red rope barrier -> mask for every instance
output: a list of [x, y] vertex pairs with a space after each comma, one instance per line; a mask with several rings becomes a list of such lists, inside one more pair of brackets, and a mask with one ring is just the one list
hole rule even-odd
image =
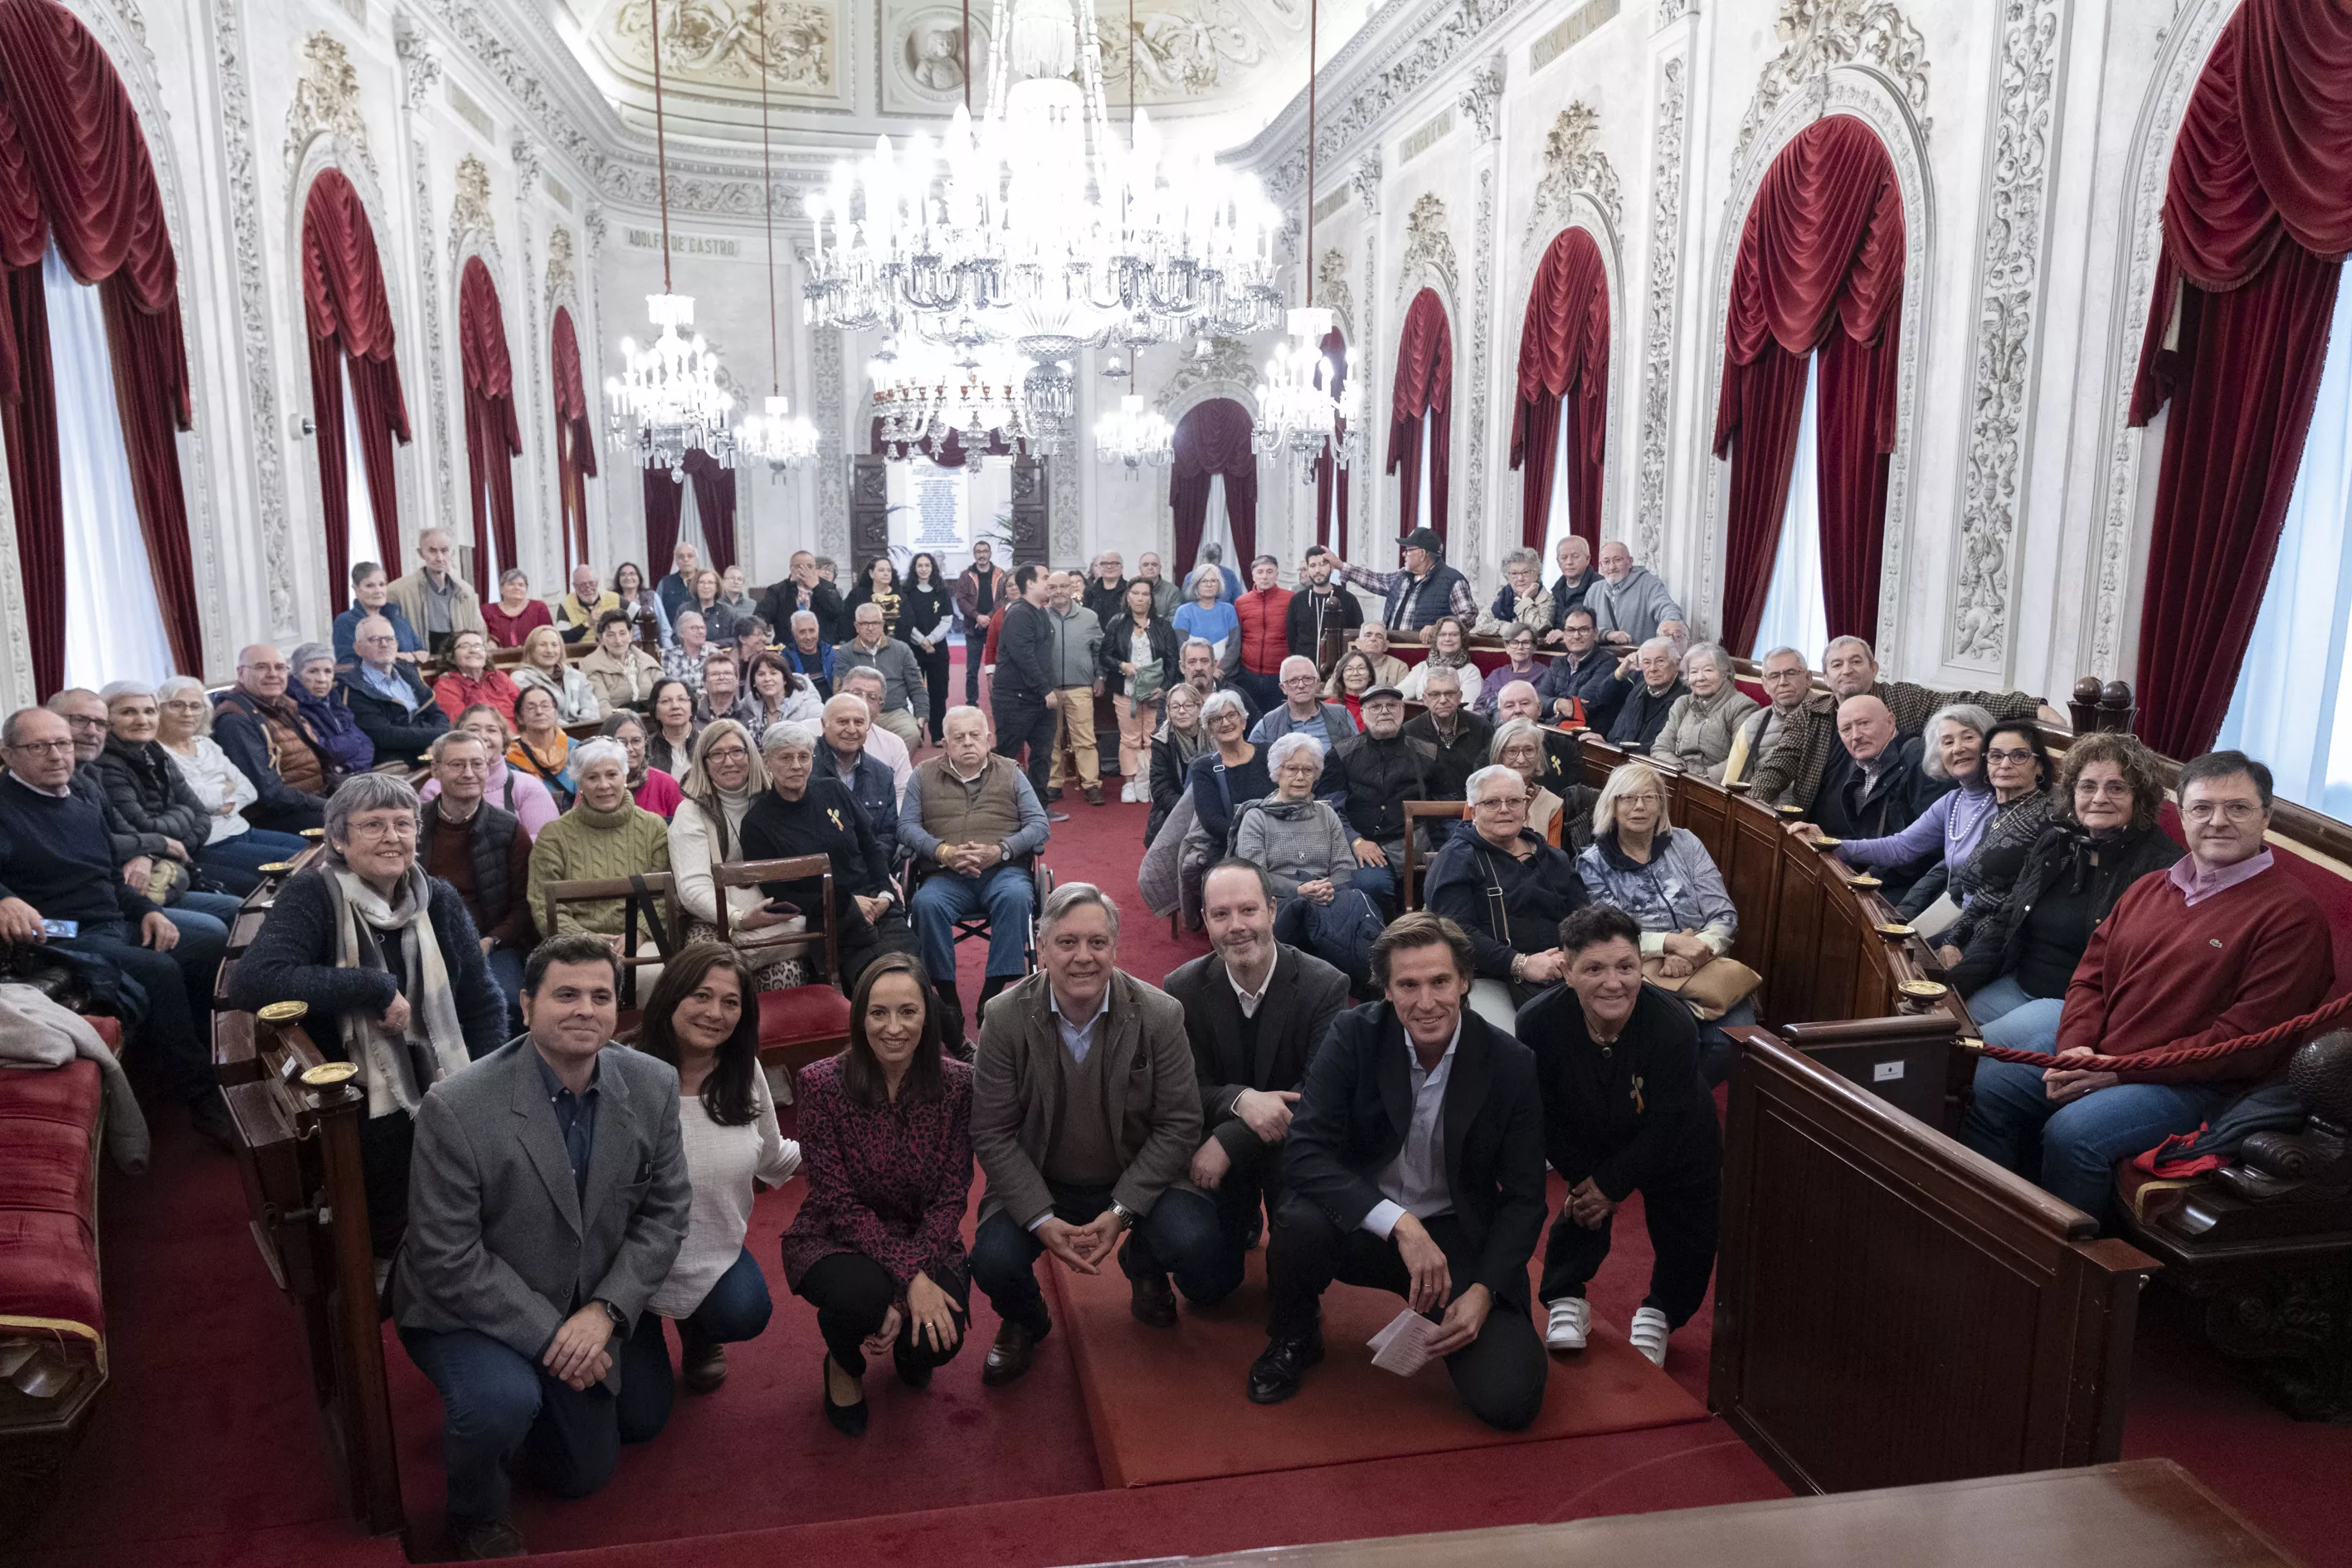
[[2352, 991], [2315, 1009], [2252, 1035], [2199, 1047], [2165, 1049], [2119, 1057], [2093, 1054], [2057, 1056], [1978, 1042], [1969, 1047], [1986, 1058], [2035, 1067], [2069, 1070], [2114, 1072], [2126, 1079], [2146, 1071], [2194, 1064], [2266, 1048], [2288, 1038], [2315, 1034], [2352, 1016]]

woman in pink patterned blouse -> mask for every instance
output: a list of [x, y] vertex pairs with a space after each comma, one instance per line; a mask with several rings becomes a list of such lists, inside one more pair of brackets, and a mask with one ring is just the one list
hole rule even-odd
[[969, 1319], [967, 1265], [961, 1233], [973, 1167], [970, 1145], [971, 1068], [944, 1055], [935, 993], [919, 961], [892, 953], [868, 966], [853, 997], [850, 1044], [843, 1052], [805, 1070], [799, 1080], [798, 1127], [808, 1193], [782, 1244], [783, 1268], [793, 1292], [814, 1305], [828, 1352], [823, 1366], [826, 1418], [846, 1436], [863, 1436], [868, 1415], [860, 1383], [867, 1357], [890, 1352], [901, 1381], [919, 1388], [961, 1348]]

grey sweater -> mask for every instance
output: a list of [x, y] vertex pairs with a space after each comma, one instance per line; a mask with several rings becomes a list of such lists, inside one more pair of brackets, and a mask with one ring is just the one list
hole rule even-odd
[[1656, 635], [1660, 621], [1688, 619], [1662, 580], [1647, 568], [1636, 565], [1621, 583], [1612, 584], [1605, 577], [1595, 581], [1585, 593], [1585, 605], [1594, 613], [1596, 628], [1604, 639], [1612, 632], [1624, 631], [1635, 646]]
[[1759, 705], [1728, 680], [1714, 695], [1705, 698], [1688, 692], [1675, 701], [1651, 749], [1654, 754], [1671, 759], [1687, 771], [1703, 773], [1712, 782], [1720, 783], [1738, 727]]
[[910, 646], [898, 639], [886, 637], [878, 649], [868, 651], [853, 641], [838, 644], [835, 650], [834, 678], [836, 682], [848, 669], [862, 666], [876, 668], [884, 681], [883, 710], [908, 710], [921, 715], [928, 713], [929, 696], [925, 679]]
[[1092, 610], [1075, 603], [1066, 615], [1047, 608], [1045, 617], [1050, 636], [1046, 652], [1048, 670], [1057, 689], [1091, 686], [1098, 677], [1097, 658], [1104, 636], [1097, 615]]
[[1303, 882], [1328, 879], [1337, 889], [1349, 886], [1355, 867], [1351, 836], [1337, 813], [1322, 801], [1288, 802], [1271, 797], [1243, 807], [1233, 853], [1264, 867], [1279, 897], [1290, 898]]

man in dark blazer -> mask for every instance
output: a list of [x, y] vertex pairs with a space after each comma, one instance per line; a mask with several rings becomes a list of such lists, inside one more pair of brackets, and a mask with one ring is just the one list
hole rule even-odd
[[357, 662], [336, 677], [355, 722], [373, 744], [378, 760], [413, 761], [449, 728], [449, 720], [410, 661], [398, 658], [396, 635], [387, 619], [373, 616], [362, 619], [355, 628], [353, 642]]
[[1549, 1361], [1530, 1319], [1528, 1265], [1547, 1217], [1542, 1119], [1532, 1053], [1465, 1007], [1472, 970], [1470, 942], [1456, 924], [1418, 911], [1394, 921], [1372, 947], [1372, 974], [1385, 999], [1341, 1015], [1313, 1058], [1290, 1126], [1283, 1172], [1289, 1190], [1276, 1217], [1267, 1260], [1270, 1342], [1247, 1374], [1251, 1401], [1272, 1405], [1296, 1394], [1306, 1371], [1323, 1358], [1318, 1298], [1334, 1279], [1397, 1292], [1420, 1314], [1444, 1313], [1430, 1352], [1444, 1357], [1464, 1405], [1490, 1426], [1521, 1431], [1540, 1414]]
[[616, 1024], [618, 965], [604, 939], [576, 934], [542, 942], [527, 964], [521, 1002], [528, 1033], [428, 1090], [417, 1111], [406, 1235], [394, 1270], [394, 1315], [407, 1352], [443, 1394], [448, 1521], [461, 1559], [519, 1555], [523, 1546], [509, 1518], [508, 1460], [527, 1444], [541, 1483], [560, 1497], [588, 1496], [610, 1479], [621, 1443], [655, 1436], [667, 1412], [645, 1410], [623, 1384], [617, 1352], [668, 1273], [686, 1234], [692, 1193], [681, 1142], [677, 1072], [654, 1057], [609, 1047]]
[[1261, 1197], [1268, 1212], [1281, 1204], [1281, 1155], [1307, 1061], [1349, 999], [1346, 975], [1321, 959], [1274, 940], [1274, 898], [1263, 868], [1246, 859], [1228, 858], [1209, 868], [1202, 884], [1203, 925], [1213, 950], [1169, 973], [1165, 990], [1181, 1005], [1199, 1083], [1206, 1137], [1191, 1158], [1192, 1181], [1214, 1196], [1223, 1240], [1237, 1273], [1261, 1232]]

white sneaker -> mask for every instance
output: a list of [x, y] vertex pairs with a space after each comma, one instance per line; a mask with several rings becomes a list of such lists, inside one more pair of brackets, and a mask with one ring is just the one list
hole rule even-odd
[[1547, 1347], [1553, 1351], [1577, 1351], [1586, 1348], [1590, 1323], [1590, 1307], [1586, 1298], [1561, 1298], [1549, 1304], [1549, 1322], [1546, 1339]]
[[1655, 1308], [1645, 1306], [1637, 1310], [1631, 1322], [1628, 1337], [1633, 1345], [1655, 1365], [1663, 1367], [1665, 1359], [1670, 1331], [1664, 1314]]

